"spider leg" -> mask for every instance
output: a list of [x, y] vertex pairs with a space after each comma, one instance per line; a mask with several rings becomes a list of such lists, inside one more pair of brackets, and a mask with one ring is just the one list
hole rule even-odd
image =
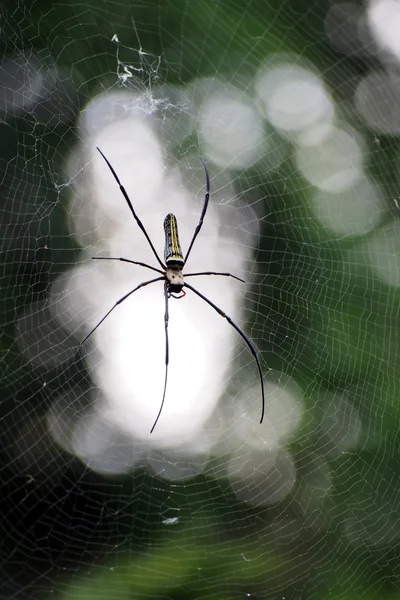
[[264, 418], [265, 406], [264, 385], [263, 381], [261, 368], [257, 352], [254, 345], [251, 341], [246, 335], [233, 321], [225, 312], [216, 305], [197, 290], [190, 285], [185, 282], [184, 286], [191, 290], [197, 295], [201, 298], [213, 308], [219, 314], [227, 320], [230, 324], [239, 334], [246, 343], [251, 353], [255, 359], [258, 369], [260, 379], [262, 399], [262, 407], [260, 423], [261, 424]]
[[242, 279], [230, 273], [223, 272], [225, 273], [219, 272], [199, 272], [197, 273], [193, 273], [185, 274], [185, 277], [193, 276], [206, 275], [215, 275], [232, 277], [233, 278], [244, 283], [246, 282]]
[[125, 262], [138, 265], [152, 270], [163, 275], [164, 273], [163, 271], [145, 263], [131, 260], [125, 258], [119, 257], [120, 258], [112, 257], [107, 257], [95, 256], [90, 258], [97, 260], [113, 260]]
[[143, 282], [119, 299], [114, 305], [106, 314], [89, 333], [83, 340], [79, 345], [82, 346], [86, 341], [103, 322], [115, 308], [136, 291], [141, 288], [146, 286], [154, 282], [163, 280], [165, 277], [160, 277], [144, 282]]
[[121, 183], [114, 169], [108, 160], [99, 148], [97, 146], [97, 149], [107, 164], [119, 186], [122, 193], [130, 209], [132, 214], [136, 221], [140, 229], [141, 229], [145, 236], [158, 262], [163, 270], [165, 270], [165, 267], [158, 255], [141, 221], [137, 215], [135, 211], [127, 193], [124, 187]]
[[165, 332], [165, 340], [166, 344], [165, 351], [165, 377], [163, 395], [161, 405], [157, 416], [150, 432], [150, 434], [154, 431], [160, 416], [163, 409], [164, 402], [166, 393], [167, 382], [168, 376], [169, 352], [169, 346], [168, 329], [169, 317], [168, 300], [169, 298], [167, 288], [167, 281], [165, 281], [164, 286], [165, 308], [164, 322]]
[[210, 181], [208, 171], [205, 163], [202, 157], [199, 157], [202, 163], [205, 171], [206, 179], [206, 191], [205, 198], [200, 218], [198, 225], [197, 225], [192, 239], [189, 246], [185, 259], [185, 264], [187, 261], [190, 253], [195, 240], [198, 234], [201, 229], [208, 205], [210, 196]]

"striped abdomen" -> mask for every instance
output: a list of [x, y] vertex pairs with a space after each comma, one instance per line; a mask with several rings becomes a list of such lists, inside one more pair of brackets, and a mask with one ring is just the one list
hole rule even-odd
[[166, 216], [164, 221], [165, 239], [165, 249], [164, 254], [165, 262], [167, 267], [177, 267], [182, 268], [185, 262], [182, 253], [179, 241], [178, 229], [176, 217], [171, 213]]

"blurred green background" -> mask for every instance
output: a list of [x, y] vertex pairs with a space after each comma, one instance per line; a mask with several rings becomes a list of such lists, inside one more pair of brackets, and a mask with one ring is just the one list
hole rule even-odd
[[[57, 3], [38, 1], [3, 2], [1, 7], [0, 130], [1, 205], [1, 441], [0, 445], [1, 597], [74, 599], [205, 598], [311, 599], [400, 598], [399, 421], [399, 289], [400, 245], [398, 235], [398, 66], [397, 49], [383, 46], [374, 23], [389, 35], [397, 13], [383, 15], [385, 3], [338, 3], [320, 0], [204, 0], [87, 2], [74, 0]], [[51, 283], [81, 259], [81, 246], [68, 227], [71, 192], [66, 165], [83, 139], [77, 123], [90, 100], [99, 94], [135, 85], [118, 77], [126, 64], [149, 95], [158, 84], [182, 88], [201, 78], [219, 78], [223, 87], [236, 86], [252, 96], [249, 80], [267, 60], [279, 55], [295, 66], [307, 66], [323, 84], [334, 108], [334, 121], [347, 135], [340, 148], [322, 144], [315, 156], [307, 150], [314, 145], [277, 126], [264, 111], [266, 148], [259, 160], [235, 170], [235, 190], [257, 208], [260, 239], [252, 269], [257, 275], [243, 309], [248, 331], [262, 354], [263, 365], [293, 379], [302, 391], [302, 423], [282, 446], [296, 473], [288, 493], [278, 493], [278, 501], [250, 502], [234, 488], [217, 454], [199, 476], [176, 481], [157, 476], [143, 464], [125, 474], [102, 474], [55, 442], [48, 430], [48, 413], [56, 398], [66, 391], [82, 389], [72, 410], [85, 410], [90, 377], [80, 356], [45, 369], [21, 351], [21, 339], [29, 335], [30, 321], [18, 329], [23, 311], [47, 302]], [[357, 183], [347, 197], [330, 196], [324, 181], [355, 165], [355, 156], [362, 156]], [[269, 488], [273, 471], [261, 466], [242, 483], [254, 500], [257, 486]], [[198, 142], [200, 126], [172, 150], [178, 158]], [[67, 334], [56, 328], [57, 343]], [[356, 144], [357, 151], [349, 151], [348, 139]], [[173, 127], [167, 143], [174, 145]], [[117, 53], [115, 34], [121, 43]]]

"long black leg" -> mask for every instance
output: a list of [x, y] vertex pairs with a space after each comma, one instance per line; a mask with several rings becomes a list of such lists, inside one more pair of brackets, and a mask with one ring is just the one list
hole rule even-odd
[[199, 272], [197, 273], [192, 273], [186, 274], [185, 272], [185, 278], [191, 276], [211, 275], [215, 275], [232, 277], [233, 278], [244, 283], [246, 282], [242, 279], [230, 273], [224, 272]]
[[202, 163], [205, 171], [206, 179], [206, 191], [204, 203], [199, 222], [196, 228], [192, 239], [189, 246], [185, 259], [185, 264], [187, 261], [190, 253], [195, 240], [198, 234], [201, 229], [208, 205], [210, 196], [210, 181], [208, 171], [205, 163], [202, 157], [199, 157]]
[[166, 393], [168, 374], [169, 354], [169, 346], [168, 329], [169, 317], [168, 300], [167, 281], [164, 285], [165, 307], [164, 323], [165, 331], [165, 340], [166, 344], [165, 351], [165, 377], [163, 395], [161, 405], [157, 416], [150, 432], [151, 433], [153, 432], [156, 426], [160, 416], [163, 409], [164, 402]]
[[129, 263], [141, 266], [152, 270], [158, 273], [163, 274], [164, 274], [164, 272], [154, 267], [142, 262], [135, 261], [120, 257], [121, 258], [111, 257], [101, 257], [95, 256], [90, 258], [97, 260], [107, 260], [120, 261]]
[[246, 343], [249, 349], [256, 361], [258, 369], [260, 379], [262, 398], [262, 409], [260, 423], [261, 424], [264, 418], [265, 406], [264, 385], [263, 381], [261, 368], [256, 349], [251, 341], [245, 334], [233, 321], [226, 313], [211, 301], [193, 287], [186, 283], [183, 285], [192, 291], [201, 298], [212, 307], [213, 307], [216, 312], [226, 319], [239, 334]]
[[121, 298], [117, 301], [114, 305], [106, 314], [97, 324], [83, 340], [80, 344], [81, 347], [85, 342], [94, 332], [102, 323], [116, 307], [120, 304], [132, 294], [139, 289], [148, 285], [154, 282], [163, 280], [165, 277], [160, 277], [144, 282], [143, 282], [136, 287]]
[[127, 193], [124, 187], [121, 183], [114, 169], [108, 160], [99, 148], [97, 146], [97, 149], [107, 164], [119, 186], [122, 193], [136, 221], [138, 225], [143, 232], [157, 260], [163, 270], [165, 270], [165, 267], [158, 255], [141, 221], [137, 215], [135, 211]]

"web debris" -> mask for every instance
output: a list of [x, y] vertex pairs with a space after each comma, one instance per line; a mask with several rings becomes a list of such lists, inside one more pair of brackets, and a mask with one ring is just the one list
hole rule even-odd
[[[111, 41], [117, 45], [116, 54], [118, 83], [120, 87], [132, 89], [137, 92], [132, 106], [127, 107], [127, 114], [138, 109], [148, 116], [158, 112], [163, 120], [167, 111], [172, 111], [173, 114], [178, 114], [189, 111], [189, 106], [186, 104], [175, 104], [166, 96], [162, 86], [163, 80], [160, 74], [162, 62], [162, 57], [153, 54], [144, 50], [139, 37], [135, 24], [133, 24], [138, 42], [138, 48], [127, 46], [121, 43], [119, 37], [116, 33], [112, 36]], [[128, 62], [121, 59], [121, 54], [123, 50], [130, 55], [137, 55], [138, 58], [136, 64], [131, 61]], [[159, 86], [158, 90], [154, 91], [155, 86]]]
[[[116, 56], [117, 64], [117, 74], [119, 82], [121, 86], [126, 86], [128, 80], [134, 78], [137, 74], [146, 75], [148, 80], [147, 83], [150, 86], [159, 81], [159, 71], [161, 64], [161, 56], [156, 56], [143, 50], [143, 49], [135, 27], [136, 34], [139, 44], [139, 49], [132, 48], [121, 43], [117, 34], [114, 34], [110, 41], [114, 42], [117, 46]], [[120, 51], [122, 48], [138, 55], [138, 65], [131, 64], [120, 59]]]

